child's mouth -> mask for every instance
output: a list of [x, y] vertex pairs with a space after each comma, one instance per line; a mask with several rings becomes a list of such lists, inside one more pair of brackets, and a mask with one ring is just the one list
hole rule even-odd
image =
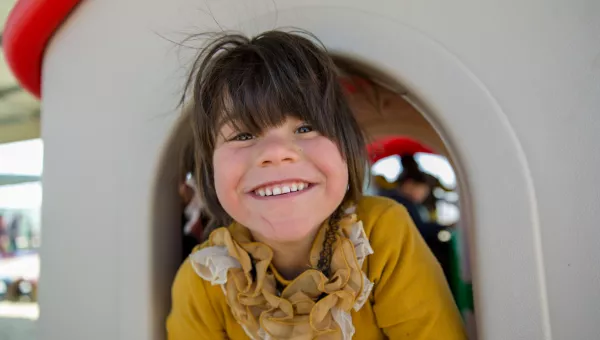
[[300, 181], [294, 181], [292, 182], [280, 183], [271, 185], [267, 185], [260, 187], [256, 189], [252, 192], [254, 196], [268, 198], [266, 197], [287, 196], [297, 194], [307, 190], [313, 186], [311, 183], [304, 182]]

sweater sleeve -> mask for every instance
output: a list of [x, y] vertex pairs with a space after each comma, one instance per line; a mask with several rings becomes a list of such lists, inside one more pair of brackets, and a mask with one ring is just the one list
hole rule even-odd
[[373, 278], [374, 286], [373, 297], [373, 308], [378, 325], [390, 339], [409, 339], [416, 340], [435, 339], [458, 340], [466, 339], [463, 323], [440, 266], [415, 227], [405, 208], [395, 202], [391, 202], [375, 221], [369, 237], [374, 253], [369, 259], [369, 277]]
[[198, 276], [193, 269], [188, 259], [183, 263], [178, 272], [174, 281], [172, 289], [172, 306], [171, 311], [167, 319], [167, 336], [168, 340], [201, 340], [226, 339], [226, 334], [223, 325], [222, 314], [220, 318], [209, 297], [207, 283]]

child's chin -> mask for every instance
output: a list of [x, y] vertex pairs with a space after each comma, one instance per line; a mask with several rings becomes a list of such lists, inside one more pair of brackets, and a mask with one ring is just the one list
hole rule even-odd
[[267, 230], [266, 236], [270, 239], [275, 241], [284, 243], [288, 243], [306, 240], [307, 237], [310, 237], [313, 232], [314, 228], [309, 228], [305, 223], [301, 225], [297, 225], [293, 223], [281, 223], [283, 224], [274, 225], [272, 229]]
[[296, 213], [281, 214], [278, 212], [271, 211], [256, 215], [247, 221], [238, 221], [253, 231], [258, 233], [263, 237], [270, 240], [283, 243], [302, 241], [309, 237], [313, 237], [322, 223], [317, 216], [312, 214]]

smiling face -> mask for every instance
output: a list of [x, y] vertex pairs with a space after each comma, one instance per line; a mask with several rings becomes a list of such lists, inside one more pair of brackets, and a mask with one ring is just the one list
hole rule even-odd
[[[185, 114], [194, 130], [194, 143], [197, 187], [203, 203], [215, 226], [225, 226], [236, 220], [266, 237], [278, 240], [293, 240], [308, 235], [334, 212], [343, 200], [358, 201], [361, 197], [367, 161], [365, 140], [339, 83], [336, 67], [326, 51], [300, 34], [270, 31], [251, 38], [226, 34], [212, 41], [200, 54], [189, 77], [185, 92], [194, 96]], [[181, 102], [186, 102], [185, 94]]]
[[306, 237], [315, 231], [332, 213], [341, 203], [346, 193], [348, 185], [348, 167], [335, 143], [322, 135], [310, 126], [296, 118], [290, 117], [278, 126], [269, 128], [257, 136], [244, 132], [237, 131], [232, 125], [227, 124], [222, 127], [217, 141], [213, 159], [215, 188], [220, 203], [232, 218], [265, 238], [281, 242], [295, 241]]

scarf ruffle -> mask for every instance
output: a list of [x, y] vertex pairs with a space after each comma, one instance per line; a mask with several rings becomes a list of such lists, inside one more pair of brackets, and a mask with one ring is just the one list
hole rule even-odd
[[[266, 244], [252, 241], [249, 231], [236, 223], [228, 228], [219, 228], [212, 232], [209, 239], [209, 246], [199, 250], [190, 255], [192, 265], [199, 276], [215, 285], [221, 285], [233, 315], [251, 339], [351, 339], [355, 331], [350, 313], [351, 309], [358, 311], [365, 303], [373, 286], [361, 269], [364, 259], [373, 252], [365, 233], [361, 222], [352, 211], [348, 210], [348, 214], [341, 219], [339, 234], [334, 244], [331, 262], [331, 276], [327, 277], [321, 272], [315, 269], [308, 269], [293, 280], [281, 292], [277, 291], [275, 274], [271, 264], [273, 252]], [[327, 222], [318, 232], [312, 247], [309, 260], [312, 267], [316, 268], [327, 227]]]

